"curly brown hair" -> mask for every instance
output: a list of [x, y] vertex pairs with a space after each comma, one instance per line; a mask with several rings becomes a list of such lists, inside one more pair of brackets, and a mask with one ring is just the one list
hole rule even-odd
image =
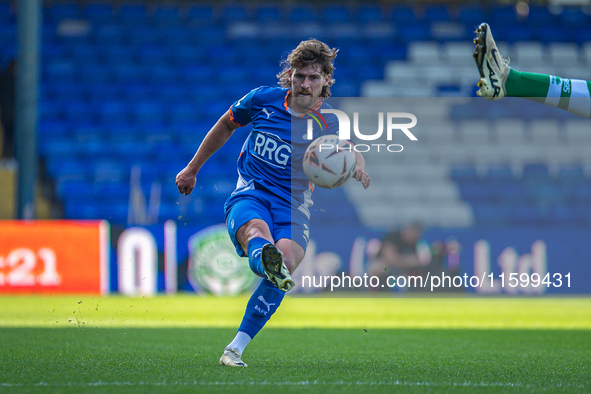
[[[312, 38], [302, 42], [288, 55], [286, 59], [281, 62], [283, 69], [277, 76], [279, 80], [278, 84], [285, 88], [291, 87], [291, 82], [289, 70], [293, 68], [303, 68], [311, 64], [316, 64], [320, 66], [323, 74], [334, 76], [334, 68], [333, 61], [336, 57], [339, 50], [335, 48], [331, 49], [328, 45], [316, 39]], [[323, 87], [321, 95], [324, 99], [331, 96], [330, 87], [334, 84], [335, 80], [332, 76], [327, 85]]]

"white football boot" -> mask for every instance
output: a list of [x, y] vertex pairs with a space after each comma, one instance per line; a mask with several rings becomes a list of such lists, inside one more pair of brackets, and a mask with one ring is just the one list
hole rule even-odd
[[476, 37], [474, 40], [475, 48], [473, 54], [481, 78], [478, 84], [479, 89], [476, 94], [489, 100], [496, 100], [506, 96], [505, 83], [510, 71], [509, 63], [508, 59], [502, 57], [499, 52], [491, 32], [490, 27], [487, 23], [483, 23], [476, 29]]
[[283, 254], [275, 245], [268, 243], [263, 246], [261, 254], [261, 259], [263, 268], [271, 282], [276, 285], [278, 289], [284, 292], [287, 292], [291, 290], [295, 284], [292, 280], [289, 272], [283, 260]]
[[247, 367], [247, 364], [241, 360], [241, 356], [236, 349], [232, 348], [226, 348], [224, 352], [219, 361], [219, 364], [223, 366], [242, 367]]

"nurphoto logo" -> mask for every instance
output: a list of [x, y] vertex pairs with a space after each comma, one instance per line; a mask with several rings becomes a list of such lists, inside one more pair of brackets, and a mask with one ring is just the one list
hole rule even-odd
[[[359, 112], [353, 112], [353, 134], [359, 139], [365, 141], [376, 141], [380, 139], [384, 133], [384, 119], [386, 119], [386, 141], [392, 141], [395, 130], [400, 130], [409, 140], [414, 141], [418, 140], [414, 134], [409, 129], [413, 128], [417, 123], [417, 117], [411, 113], [401, 112], [387, 112], [385, 117], [383, 112], [378, 112], [378, 130], [373, 134], [364, 134], [360, 131], [359, 124]], [[338, 135], [340, 140], [351, 140], [351, 122], [349, 117], [344, 111], [333, 109], [320, 109], [321, 114], [333, 114], [337, 117], [339, 126]], [[403, 146], [399, 144], [375, 144], [360, 144], [346, 147], [359, 152], [366, 152], [370, 150], [375, 149], [379, 152], [383, 146], [388, 152], [402, 152]], [[307, 140], [313, 140], [313, 120], [309, 118], [307, 126]], [[335, 146], [328, 144], [322, 144], [318, 149], [335, 149]], [[406, 119], [411, 121], [406, 123], [397, 123], [402, 119]]]

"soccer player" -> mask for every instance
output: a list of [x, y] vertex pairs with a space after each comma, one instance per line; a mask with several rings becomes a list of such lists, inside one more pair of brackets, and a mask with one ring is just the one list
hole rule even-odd
[[[248, 257], [251, 270], [263, 278], [248, 302], [242, 322], [234, 339], [225, 349], [219, 363], [228, 366], [248, 366], [240, 359], [244, 349], [276, 311], [285, 295], [295, 285], [290, 276], [302, 260], [308, 243], [311, 199], [310, 184], [302, 169], [303, 154], [310, 141], [306, 139], [308, 119], [313, 119], [313, 140], [324, 134], [336, 134], [338, 130], [337, 118], [323, 118], [321, 108], [330, 108], [323, 100], [330, 96], [334, 68], [333, 63], [338, 51], [315, 39], [302, 42], [291, 52], [284, 63], [284, 70], [278, 75], [280, 87], [258, 87], [233, 104], [206, 135], [192, 160], [176, 177], [176, 184], [181, 194], [189, 195], [195, 186], [197, 174], [206, 160], [226, 142], [237, 128], [252, 123], [252, 132], [247, 136], [238, 159], [238, 180], [236, 189], [225, 203], [226, 222], [230, 236], [239, 255]], [[354, 176], [366, 189], [370, 184], [370, 178], [365, 170], [365, 160], [356, 152], [357, 163]]]
[[478, 83], [479, 89], [477, 94], [489, 100], [495, 100], [505, 97], [525, 97], [554, 107], [558, 107], [574, 114], [585, 117], [591, 117], [591, 82], [583, 80], [562, 78], [557, 76], [516, 71], [509, 66], [507, 61], [499, 53], [488, 24], [483, 23], [476, 29], [475, 48], [473, 55], [481, 77]]

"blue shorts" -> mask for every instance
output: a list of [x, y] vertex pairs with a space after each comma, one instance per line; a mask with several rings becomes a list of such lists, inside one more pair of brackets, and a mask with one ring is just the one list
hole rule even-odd
[[280, 239], [285, 238], [293, 240], [306, 250], [309, 237], [309, 218], [305, 213], [293, 207], [290, 202], [263, 189], [253, 189], [240, 192], [229, 197], [224, 206], [227, 226], [231, 239], [239, 256], [245, 257], [246, 255], [236, 237], [237, 230], [252, 219], [260, 219], [266, 222], [275, 242]]

